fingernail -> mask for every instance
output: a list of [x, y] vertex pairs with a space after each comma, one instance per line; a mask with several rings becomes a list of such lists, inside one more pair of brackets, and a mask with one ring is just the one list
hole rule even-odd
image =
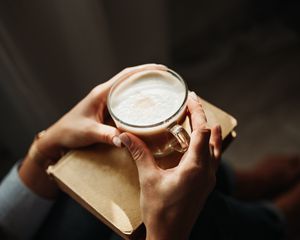
[[190, 95], [192, 99], [202, 106], [201, 100], [199, 96], [194, 92], [192, 92], [194, 91], [190, 92]]
[[121, 139], [117, 136], [114, 136], [112, 140], [113, 144], [117, 147], [122, 147], [122, 143]]
[[124, 134], [119, 135], [119, 138], [124, 145], [128, 148], [131, 144], [131, 140], [130, 139], [127, 135], [123, 133]]
[[198, 97], [194, 91], [191, 91], [189, 94], [192, 99], [196, 101], [198, 101]]

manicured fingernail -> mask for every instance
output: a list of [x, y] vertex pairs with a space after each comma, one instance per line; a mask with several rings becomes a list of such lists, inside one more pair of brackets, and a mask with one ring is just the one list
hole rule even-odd
[[119, 137], [121, 141], [127, 148], [131, 145], [131, 141], [129, 137], [127, 135], [123, 133], [124, 134], [119, 135]]
[[198, 97], [194, 91], [191, 91], [189, 94], [192, 99], [196, 101], [198, 101]]
[[199, 96], [194, 92], [192, 92], [194, 91], [190, 92], [190, 94], [189, 94], [192, 99], [202, 106], [201, 100]]
[[121, 139], [117, 136], [114, 136], [112, 140], [114, 145], [117, 147], [122, 147], [122, 143]]

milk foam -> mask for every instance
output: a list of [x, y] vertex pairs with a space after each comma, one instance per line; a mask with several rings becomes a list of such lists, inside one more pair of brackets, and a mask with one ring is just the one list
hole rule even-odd
[[175, 114], [182, 105], [184, 101], [186, 92], [184, 84], [179, 81], [174, 76], [169, 73], [160, 71], [149, 71], [135, 74], [123, 82], [116, 88], [111, 96], [110, 108], [115, 116], [125, 123], [138, 126], [143, 126], [152, 125], [164, 121]]

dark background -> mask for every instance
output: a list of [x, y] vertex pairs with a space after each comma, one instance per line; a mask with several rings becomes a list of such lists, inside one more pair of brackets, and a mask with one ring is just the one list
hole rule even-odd
[[228, 112], [237, 118], [239, 125], [237, 129], [238, 137], [224, 155], [228, 162], [238, 167], [248, 167], [256, 163], [261, 156], [271, 153], [299, 153], [300, 139], [300, 97], [299, 92], [300, 82], [300, 5], [299, 1], [265, 0], [161, 1], [144, 2], [140, 1], [58, 1], [23, 1], [12, 0], [0, 2], [0, 140], [0, 178], [2, 178], [15, 161], [23, 157], [30, 144], [35, 133], [46, 128], [67, 111], [77, 102], [94, 86], [105, 81], [125, 67], [150, 62], [164, 63], [180, 73], [187, 82], [190, 89], [195, 91], [204, 98]]

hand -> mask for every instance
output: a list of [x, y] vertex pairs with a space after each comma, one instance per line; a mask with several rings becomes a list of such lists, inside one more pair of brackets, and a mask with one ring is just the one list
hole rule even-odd
[[150, 69], [166, 69], [164, 65], [150, 64], [139, 66], [125, 69], [108, 81], [96, 87], [81, 101], [69, 112], [52, 126], [44, 132], [40, 138], [34, 141], [19, 171], [20, 176], [26, 185], [41, 196], [49, 198], [55, 197], [57, 190], [56, 186], [48, 177], [45, 171], [48, 166], [56, 161], [61, 157], [61, 153], [67, 150], [82, 147], [101, 142], [109, 144], [113, 144], [119, 147], [121, 146], [120, 139], [115, 137], [121, 133], [114, 127], [104, 124], [104, 120], [107, 100], [107, 96], [112, 85], [119, 80], [127, 77], [137, 72]]
[[135, 136], [129, 133], [122, 133], [119, 137], [123, 143], [128, 149], [136, 163], [138, 169], [141, 192], [140, 201], [142, 216], [147, 232], [147, 239], [188, 239], [191, 230], [209, 194], [215, 186], [216, 178], [215, 174], [218, 167], [221, 153], [221, 130], [219, 126], [215, 127], [211, 129], [207, 128], [207, 123], [205, 115], [200, 102], [200, 98], [193, 93], [190, 93], [188, 101], [188, 106], [191, 116], [192, 131], [190, 145], [188, 149], [177, 166], [173, 168], [164, 170], [158, 167], [153, 156], [143, 142]]

